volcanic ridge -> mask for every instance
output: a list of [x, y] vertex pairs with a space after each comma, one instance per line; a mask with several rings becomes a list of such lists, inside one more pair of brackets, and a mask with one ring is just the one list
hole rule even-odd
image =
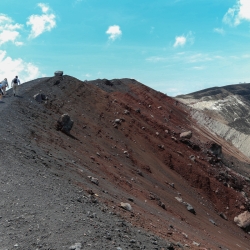
[[[37, 79], [20, 85], [19, 96], [13, 97], [10, 89], [0, 105], [1, 115], [1, 157], [0, 162], [1, 172], [0, 183], [1, 187], [0, 218], [0, 249], [163, 249], [249, 249], [249, 227], [240, 228], [234, 221], [237, 216], [250, 210], [250, 178], [249, 158], [229, 141], [219, 136], [199, 121], [204, 118], [201, 110], [194, 117], [194, 107], [181, 102], [184, 98], [175, 99], [154, 90], [133, 79], [99, 79], [92, 81], [81, 81], [73, 77], [65, 75]], [[58, 126], [58, 122], [65, 113], [74, 122], [71, 131], [64, 131]], [[41, 98], [35, 100], [38, 93]]]

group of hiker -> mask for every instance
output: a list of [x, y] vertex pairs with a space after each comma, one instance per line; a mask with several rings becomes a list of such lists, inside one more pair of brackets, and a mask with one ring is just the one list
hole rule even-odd
[[[2, 99], [2, 97], [6, 95], [6, 88], [10, 87], [9, 86], [7, 78], [4, 78], [4, 80], [0, 82], [0, 99]], [[13, 87], [13, 95], [16, 96], [17, 96], [18, 85], [20, 84], [20, 79], [19, 81], [18, 76], [14, 76], [16, 77], [12, 80], [11, 85], [12, 89]]]

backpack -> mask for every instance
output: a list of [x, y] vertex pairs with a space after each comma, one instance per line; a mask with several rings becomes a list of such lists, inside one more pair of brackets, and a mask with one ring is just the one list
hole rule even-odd
[[17, 78], [14, 78], [13, 81], [13, 83], [18, 83]]

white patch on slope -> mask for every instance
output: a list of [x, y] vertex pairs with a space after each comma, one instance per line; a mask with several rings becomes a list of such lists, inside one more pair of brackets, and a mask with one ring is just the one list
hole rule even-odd
[[243, 103], [239, 96], [235, 95], [231, 95], [221, 100], [214, 100], [204, 101], [200, 101], [193, 103], [189, 103], [188, 106], [200, 110], [208, 109], [209, 110], [216, 110], [221, 111], [226, 106], [239, 106], [237, 105], [245, 106], [244, 101]]

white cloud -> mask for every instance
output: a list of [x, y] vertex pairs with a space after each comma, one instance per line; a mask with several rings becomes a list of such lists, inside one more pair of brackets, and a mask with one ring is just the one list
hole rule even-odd
[[183, 47], [186, 43], [193, 44], [194, 42], [194, 37], [192, 32], [189, 32], [185, 37], [184, 35], [175, 37], [175, 42], [173, 46], [175, 48], [179, 47]]
[[[0, 50], [0, 75], [4, 78], [6, 77], [10, 83], [15, 76], [16, 75], [20, 76], [19, 77], [21, 82], [25, 82], [39, 77], [41, 74], [38, 67], [31, 63], [28, 63], [24, 61], [20, 58], [16, 59], [12, 59], [11, 57], [7, 56], [7, 52], [6, 51]], [[0, 80], [4, 80], [2, 79], [0, 79]]]
[[41, 9], [43, 14], [41, 15], [31, 15], [26, 23], [29, 26], [31, 26], [31, 32], [29, 36], [31, 39], [38, 37], [38, 36], [47, 31], [51, 31], [56, 25], [56, 20], [55, 22], [56, 17], [52, 12], [51, 14], [51, 10], [48, 5], [41, 3], [38, 4], [38, 5]]
[[13, 43], [17, 46], [21, 46], [25, 44], [22, 42], [17, 42]]
[[213, 31], [222, 35], [226, 34], [225, 33], [224, 29], [222, 28], [214, 28]]
[[204, 68], [204, 66], [196, 66], [191, 69], [198, 70], [203, 70]]
[[41, 3], [38, 4], [38, 5], [42, 10], [43, 13], [47, 13], [49, 10], [49, 6], [45, 4]]
[[112, 25], [114, 26], [110, 26], [106, 32], [106, 34], [110, 35], [109, 36], [109, 40], [112, 40], [113, 41], [120, 37], [122, 34], [122, 32], [119, 26], [117, 25]]
[[187, 40], [186, 37], [182, 36], [179, 36], [175, 38], [174, 48], [175, 47], [180, 47], [181, 45], [181, 47], [185, 45]]
[[22, 29], [22, 25], [14, 22], [11, 18], [4, 14], [0, 14], [0, 45], [1, 45], [8, 42], [13, 42], [14, 44], [19, 43], [17, 40], [20, 35], [19, 31], [18, 30]]
[[147, 60], [145, 61], [153, 62], [153, 63], [165, 61], [167, 58], [161, 57], [153, 56], [145, 59]]
[[237, 0], [236, 4], [231, 8], [229, 8], [227, 12], [224, 16], [223, 18], [223, 22], [228, 24], [232, 26], [236, 26], [240, 24], [243, 21], [249, 21], [250, 23], [250, 1], [248, 0]]

